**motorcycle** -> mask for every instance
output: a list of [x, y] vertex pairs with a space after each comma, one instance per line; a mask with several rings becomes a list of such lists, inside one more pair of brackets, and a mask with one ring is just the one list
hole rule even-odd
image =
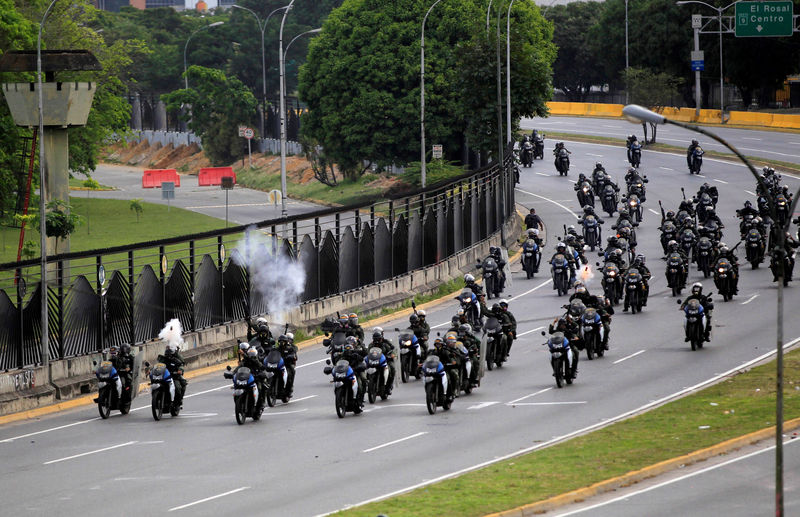
[[551, 358], [550, 360], [557, 387], [562, 388], [564, 381], [568, 384], [572, 384], [574, 377], [574, 369], [570, 367], [568, 358], [572, 354], [573, 360], [577, 360], [577, 355], [572, 353], [569, 344], [565, 344], [564, 335], [560, 331], [552, 334], [545, 344], [549, 349]]
[[591, 185], [588, 181], [584, 181], [577, 189], [577, 198], [580, 206], [583, 207], [588, 205], [594, 207], [595, 205], [594, 197], [594, 192]]
[[[698, 300], [693, 299], [688, 302], [684, 308], [685, 318], [684, 323], [685, 335], [691, 345], [693, 351], [703, 347], [704, 339], [704, 309]], [[678, 304], [682, 303], [678, 299]]]
[[358, 384], [355, 372], [347, 360], [341, 359], [332, 367], [329, 359], [326, 361], [327, 365], [323, 371], [326, 375], [332, 375], [333, 379], [335, 400], [335, 407], [338, 418], [344, 418], [347, 412], [352, 412], [357, 415], [363, 411], [358, 400]]
[[775, 207], [777, 218], [776, 222], [778, 227], [783, 228], [790, 216], [789, 212], [791, 203], [789, 203], [785, 196], [781, 193], [775, 196]]
[[520, 160], [523, 166], [528, 168], [532, 167], [533, 161], [533, 146], [530, 141], [525, 141], [522, 145], [520, 152]]
[[765, 253], [764, 240], [762, 235], [756, 228], [751, 228], [747, 233], [745, 238], [746, 252], [746, 259], [750, 262], [752, 269], [757, 269], [764, 260]]
[[563, 147], [557, 150], [555, 161], [555, 166], [560, 176], [564, 176], [568, 175], [569, 169], [570, 164], [569, 153], [567, 149]]
[[[149, 374], [151, 393], [151, 405], [152, 415], [155, 421], [159, 421], [162, 417], [164, 412], [168, 412], [172, 417], [177, 417], [180, 411], [180, 406], [173, 404], [176, 388], [170, 372], [164, 363], [157, 363], [150, 369]], [[147, 362], [146, 366], [151, 366]]]
[[583, 228], [583, 237], [585, 244], [589, 246], [591, 251], [595, 251], [596, 247], [600, 246], [601, 240], [601, 228], [595, 216], [593, 215], [588, 215], [583, 218], [582, 226]]
[[723, 257], [718, 260], [714, 269], [714, 283], [726, 302], [732, 299], [736, 292], [738, 281], [735, 271], [732, 264], [728, 259]]
[[692, 152], [690, 159], [690, 165], [689, 169], [691, 174], [698, 174], [699, 176], [701, 170], [704, 152], [700, 146], [696, 146]]
[[681, 233], [679, 237], [679, 243], [681, 248], [689, 260], [690, 262], [694, 262], [696, 259], [694, 251], [696, 243], [696, 236], [694, 232], [689, 228], [685, 228]]
[[643, 279], [638, 269], [634, 268], [630, 268], [625, 275], [625, 304], [630, 306], [632, 314], [636, 314], [637, 312], [641, 312], [642, 308], [644, 293], [644, 288]]
[[686, 276], [686, 269], [684, 261], [680, 254], [676, 252], [671, 252], [667, 258], [667, 266], [665, 271], [667, 284], [672, 290], [672, 296], [676, 296], [680, 294], [683, 288], [685, 288]]
[[501, 368], [507, 357], [507, 349], [501, 325], [496, 317], [488, 317], [484, 329], [486, 336], [486, 348], [485, 357], [487, 369], [491, 370], [496, 366]]
[[602, 267], [602, 273], [603, 277], [601, 282], [604, 290], [604, 296], [609, 300], [612, 305], [618, 304], [622, 295], [619, 283], [620, 283], [620, 272], [618, 266], [612, 262], [606, 262]]
[[606, 184], [602, 190], [601, 201], [601, 205], [604, 211], [608, 213], [609, 217], [613, 216], [617, 208], [618, 200], [617, 192], [612, 185]]
[[694, 216], [685, 210], [679, 210], [676, 216], [676, 227], [681, 228], [688, 226], [694, 226]]
[[130, 410], [131, 400], [131, 386], [124, 386], [116, 369], [111, 361], [102, 361], [95, 372], [98, 383], [98, 397], [94, 400], [97, 404], [99, 413], [102, 419], [108, 419], [112, 410], [118, 410], [124, 415], [128, 414]]
[[646, 198], [645, 188], [644, 184], [650, 182], [645, 176], [641, 177], [637, 175], [630, 179], [627, 184], [627, 189], [628, 195], [635, 194], [639, 198], [641, 202], [645, 202]]
[[533, 136], [533, 140], [534, 150], [533, 157], [534, 159], [538, 158], [543, 160], [544, 156], [544, 136], [539, 134]]
[[487, 299], [491, 299], [493, 297], [499, 297], [502, 290], [500, 275], [498, 265], [494, 258], [488, 256], [480, 265], [483, 272], [484, 286]]
[[522, 266], [528, 279], [533, 278], [534, 274], [538, 271], [539, 265], [541, 258], [541, 254], [539, 247], [533, 239], [529, 239], [522, 245]]
[[707, 210], [716, 208], [711, 197], [707, 192], [703, 192], [697, 201], [696, 212], [698, 221], [705, 221], [707, 218]]
[[697, 227], [698, 235], [708, 237], [713, 243], [717, 243], [721, 240], [722, 236], [722, 231], [718, 223], [714, 219], [709, 219], [702, 225]]
[[585, 310], [580, 319], [581, 339], [589, 360], [593, 360], [595, 355], [602, 358], [605, 350], [602, 344], [603, 330], [602, 321], [595, 308], [590, 307]]
[[678, 231], [676, 225], [671, 221], [667, 220], [662, 224], [661, 229], [661, 237], [660, 239], [664, 254], [668, 253], [667, 252], [667, 246], [670, 240], [677, 240]]
[[258, 407], [257, 402], [259, 398], [258, 383], [256, 377], [252, 374], [250, 369], [245, 367], [239, 367], [235, 373], [231, 372], [231, 367], [227, 366], [228, 371], [223, 374], [224, 377], [233, 381], [233, 387], [232, 385], [236, 420], [238, 425], [243, 425], [248, 417], [255, 421], [259, 420], [263, 412], [263, 408]]
[[629, 213], [630, 213], [632, 222], [637, 224], [642, 221], [642, 209], [640, 201], [638, 196], [634, 194], [629, 194], [625, 201], [628, 206]]
[[434, 355], [429, 355], [425, 360], [422, 366], [422, 370], [426, 397], [426, 406], [429, 414], [433, 415], [440, 406], [446, 411], [450, 409], [452, 401], [449, 396], [448, 389], [448, 378], [446, 374], [445, 366], [441, 362], [438, 356]]
[[387, 399], [390, 393], [389, 372], [388, 362], [381, 348], [377, 347], [373, 347], [369, 349], [367, 357], [365, 358], [367, 379], [366, 392], [367, 390], [368, 399], [371, 404], [376, 402], [378, 395], [383, 400]]
[[412, 375], [418, 380], [421, 376], [419, 366], [421, 359], [421, 347], [416, 337], [411, 329], [407, 329], [400, 332], [398, 339], [399, 341], [400, 359], [401, 381], [406, 384]]
[[779, 255], [783, 255], [783, 285], [788, 286], [789, 279], [792, 275], [793, 269], [792, 259], [794, 254], [771, 252], [770, 269], [776, 280], [779, 275]]
[[287, 389], [288, 371], [286, 367], [284, 359], [281, 353], [277, 348], [273, 348], [268, 354], [264, 362], [266, 374], [266, 400], [269, 407], [274, 407], [279, 398], [284, 403], [289, 403], [290, 397]]
[[560, 296], [567, 294], [569, 287], [569, 264], [567, 259], [564, 255], [559, 253], [552, 259], [551, 268], [554, 286]]
[[637, 168], [640, 166], [641, 157], [641, 153], [642, 145], [637, 141], [633, 141], [630, 145], [628, 149], [628, 160], [632, 167]]
[[698, 270], [702, 272], [705, 278], [709, 277], [711, 273], [713, 257], [714, 257], [714, 246], [712, 241], [708, 236], [703, 236], [698, 240], [697, 247], [696, 259]]
[[326, 353], [330, 355], [330, 359], [333, 365], [338, 361], [342, 354], [346, 340], [346, 334], [344, 330], [336, 330], [330, 338], [323, 339], [323, 346], [327, 347]]
[[482, 317], [480, 314], [480, 309], [477, 301], [473, 301], [473, 291], [468, 288], [464, 288], [460, 294], [455, 298], [459, 301], [461, 308], [464, 312], [468, 323], [472, 326], [473, 330], [480, 330], [483, 324]]

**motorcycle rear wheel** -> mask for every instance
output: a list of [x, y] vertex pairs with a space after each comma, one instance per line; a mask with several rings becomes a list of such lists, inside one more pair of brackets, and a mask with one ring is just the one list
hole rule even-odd
[[236, 421], [238, 425], [243, 425], [246, 420], [246, 399], [244, 395], [237, 397], [235, 404], [235, 415]]

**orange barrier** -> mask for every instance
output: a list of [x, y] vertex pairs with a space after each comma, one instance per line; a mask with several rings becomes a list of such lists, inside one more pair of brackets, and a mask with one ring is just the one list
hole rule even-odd
[[233, 183], [236, 184], [236, 175], [233, 171], [232, 167], [205, 167], [200, 169], [198, 176], [198, 186], [217, 186], [222, 184], [222, 177], [229, 176], [233, 178]]
[[162, 182], [174, 182], [175, 187], [180, 187], [180, 177], [175, 169], [155, 169], [151, 170], [146, 170], [143, 172], [142, 183], [142, 188], [160, 188]]

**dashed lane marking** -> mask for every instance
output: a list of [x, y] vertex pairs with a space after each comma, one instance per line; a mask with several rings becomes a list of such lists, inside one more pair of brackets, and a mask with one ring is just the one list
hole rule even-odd
[[409, 440], [429, 433], [425, 432], [418, 432], [418, 433], [388, 442], [374, 447], [363, 450], [362, 452], [366, 453], [383, 448], [389, 446]]
[[521, 401], [535, 396], [548, 391], [552, 390], [552, 386], [538, 391], [536, 392], [522, 397], [511, 401], [506, 403], [506, 405], [512, 405]]
[[251, 487], [241, 487], [236, 489], [202, 499], [179, 506], [174, 507], [169, 509], [168, 512], [172, 512], [200, 504], [236, 493], [249, 489]]
[[641, 354], [645, 352], [645, 350], [641, 350], [632, 354], [617, 360], [612, 363], [613, 364], [617, 364]]

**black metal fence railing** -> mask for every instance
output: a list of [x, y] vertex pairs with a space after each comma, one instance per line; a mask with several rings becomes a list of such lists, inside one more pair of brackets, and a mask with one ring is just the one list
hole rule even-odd
[[[244, 226], [138, 244], [48, 257], [49, 356], [62, 359], [96, 352], [113, 344], [139, 343], [155, 338], [165, 323], [176, 317], [188, 332], [260, 314], [279, 311], [293, 305], [355, 289], [439, 262], [499, 231], [506, 218], [514, 213], [514, 177], [508, 174], [511, 156], [509, 152], [503, 168], [494, 164], [461, 177], [402, 197], [363, 205], [336, 208]], [[41, 292], [40, 261], [36, 259], [15, 263], [0, 264], [0, 371], [41, 363]]]

